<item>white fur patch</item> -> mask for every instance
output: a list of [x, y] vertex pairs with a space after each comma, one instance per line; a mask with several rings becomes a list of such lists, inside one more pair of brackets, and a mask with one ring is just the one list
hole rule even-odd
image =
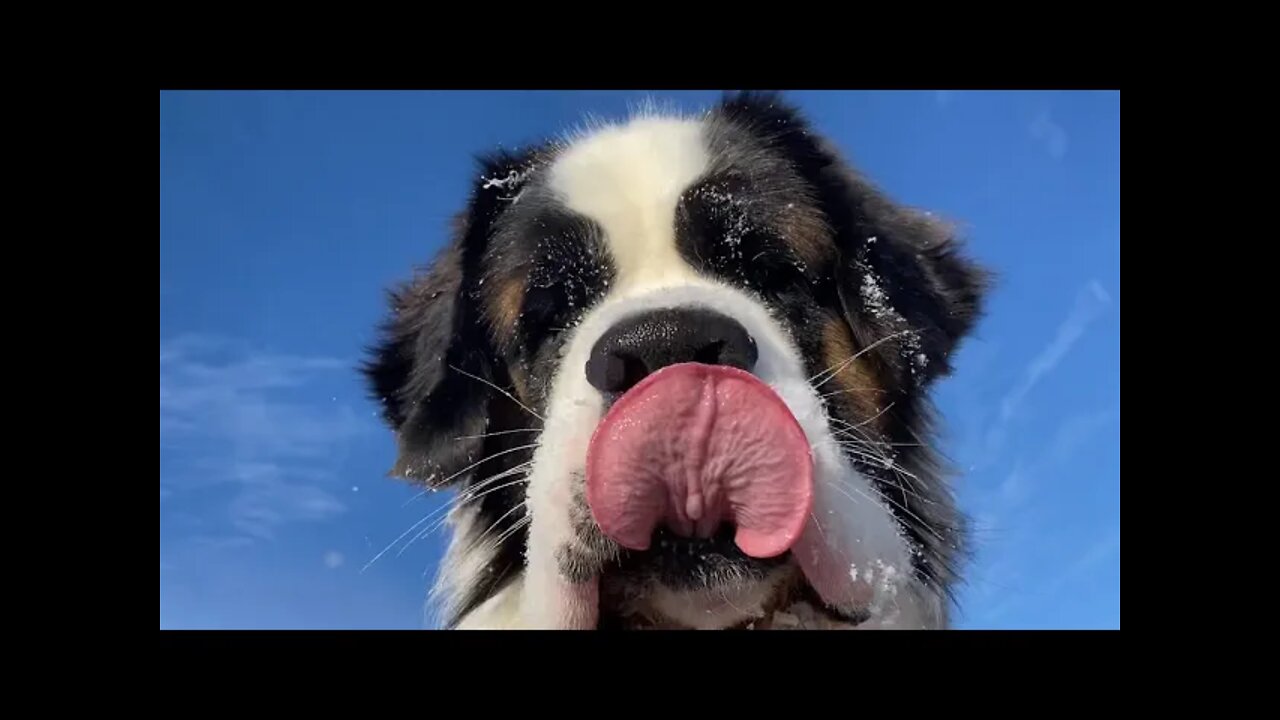
[[522, 588], [522, 578], [517, 577], [513, 581], [468, 614], [457, 626], [457, 630], [506, 630], [523, 629], [520, 620], [519, 606]]
[[617, 271], [617, 285], [622, 288], [676, 284], [689, 278], [691, 270], [678, 253], [675, 242], [675, 212], [680, 195], [706, 171], [710, 159], [703, 140], [703, 126], [698, 121], [644, 116], [624, 126], [606, 127], [572, 145], [549, 169], [549, 186], [569, 209], [595, 220], [603, 229], [606, 243]]
[[487, 571], [497, 549], [493, 533], [477, 542], [477, 538], [485, 528], [477, 525], [478, 510], [469, 504], [461, 503], [448, 511], [446, 523], [450, 530], [450, 542], [440, 564], [439, 581], [432, 589], [431, 604], [438, 604], [445, 615], [451, 616], [457, 611], [466, 595], [467, 587]]

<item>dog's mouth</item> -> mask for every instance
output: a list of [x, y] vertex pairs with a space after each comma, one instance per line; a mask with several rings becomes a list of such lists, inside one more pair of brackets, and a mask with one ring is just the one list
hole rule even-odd
[[733, 528], [725, 525], [710, 538], [684, 538], [665, 530], [658, 531], [650, 548], [644, 551], [625, 551], [616, 563], [608, 564], [601, 577], [599, 630], [669, 629], [782, 630], [820, 630], [855, 629], [869, 617], [846, 617], [827, 607], [809, 585], [789, 553], [762, 560], [745, 555], [733, 542]]
[[819, 601], [805, 579], [801, 561], [790, 551], [802, 536], [812, 512], [814, 460], [808, 438], [784, 401], [755, 375], [732, 367], [686, 362], [666, 367], [646, 377], [617, 400], [595, 430], [587, 457], [586, 499], [598, 528], [624, 550], [618, 562], [601, 576], [601, 626], [622, 628], [707, 627], [755, 629], [854, 628], [861, 620], [836, 616]]
[[753, 558], [742, 551], [734, 541], [736, 530], [732, 524], [724, 523], [712, 536], [705, 538], [682, 536], [665, 527], [656, 530], [648, 548], [641, 551], [623, 550], [616, 562], [607, 566], [605, 572], [607, 579], [637, 587], [643, 586], [658, 587], [677, 593], [715, 592], [720, 588], [765, 582], [791, 564], [790, 554], [766, 558]]

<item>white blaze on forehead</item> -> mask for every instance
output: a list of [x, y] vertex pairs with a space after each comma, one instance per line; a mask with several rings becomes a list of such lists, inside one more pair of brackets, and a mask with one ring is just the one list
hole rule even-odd
[[605, 128], [573, 143], [555, 162], [549, 172], [549, 186], [570, 209], [600, 224], [617, 270], [617, 284], [627, 288], [668, 283], [675, 279], [688, 279], [693, 271], [675, 249], [675, 212], [680, 195], [706, 171], [709, 161], [701, 124], [696, 120], [644, 117], [623, 125]]

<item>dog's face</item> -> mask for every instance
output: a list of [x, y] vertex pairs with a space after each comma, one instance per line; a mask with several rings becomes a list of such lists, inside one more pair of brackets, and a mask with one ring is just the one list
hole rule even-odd
[[797, 115], [771, 95], [735, 95], [698, 118], [647, 114], [529, 151], [488, 157], [451, 243], [424, 275], [393, 294], [393, 315], [365, 371], [400, 442], [394, 474], [422, 484], [458, 487], [452, 540], [437, 587], [450, 626], [551, 628], [942, 627], [964, 548], [964, 524], [930, 446], [928, 391], [977, 317], [986, 275], [962, 257], [946, 226], [892, 202], [852, 171]]

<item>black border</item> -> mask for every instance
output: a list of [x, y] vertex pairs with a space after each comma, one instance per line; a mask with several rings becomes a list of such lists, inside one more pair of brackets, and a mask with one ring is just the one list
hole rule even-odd
[[[1028, 22], [1010, 33], [1005, 17], [985, 19], [985, 33], [940, 18], [930, 27], [912, 27], [909, 39], [901, 18], [861, 18], [791, 27], [773, 11], [756, 29], [721, 24], [711, 33], [667, 22], [659, 34], [608, 24], [603, 38], [579, 31], [562, 37], [534, 20], [521, 21], [496, 6], [483, 6], [488, 16], [484, 25], [468, 24], [456, 6], [449, 7], [455, 17], [442, 25], [444, 33], [397, 38], [398, 26], [360, 35], [357, 19], [340, 45], [313, 41], [314, 47], [295, 47], [316, 35], [266, 38], [266, 29], [251, 35], [240, 28], [228, 38], [212, 26], [178, 40], [161, 40], [160, 89], [606, 90], [829, 89], [938, 89], [973, 90], [1066, 89], [1119, 90], [1121, 81], [1120, 29], [1095, 17], [1092, 24], [1063, 17]], [[502, 34], [495, 15], [514, 26], [514, 35]], [[847, 33], [830, 32], [839, 22]], [[819, 20], [809, 8], [804, 17]]]
[[[263, 673], [301, 674], [311, 682], [332, 678], [351, 688], [392, 687], [400, 695], [404, 679], [420, 681], [422, 690], [446, 705], [459, 689], [455, 682], [490, 688], [481, 704], [502, 700], [512, 681], [541, 681], [544, 667], [555, 675], [546, 691], [579, 690], [571, 675], [597, 673], [615, 677], [614, 690], [629, 695], [646, 686], [683, 686], [705, 690], [720, 687], [734, 696], [754, 687], [811, 696], [818, 706], [839, 698], [850, 710], [865, 700], [915, 703], [936, 692], [939, 700], [955, 703], [955, 694], [944, 687], [959, 681], [978, 704], [1002, 700], [1034, 685], [1070, 683], [1072, 678], [1091, 696], [1128, 674], [1119, 664], [1119, 631], [781, 632], [661, 632], [609, 633], [581, 632], [315, 631], [161, 631], [161, 673], [204, 683], [216, 677], [257, 675]], [[888, 689], [900, 683], [923, 694], [919, 697], [895, 695]], [[818, 683], [808, 692], [800, 686]]]
[[[1104, 38], [1075, 39], [1071, 54], [1055, 51], [1050, 37], [1018, 50], [971, 44], [959, 55], [937, 47], [924, 56], [874, 61], [879, 51], [850, 52], [843, 47], [828, 48], [838, 63], [816, 54], [765, 53], [753, 62], [738, 62], [745, 50], [701, 50], [708, 58], [733, 58], [734, 62], [694, 61], [676, 55], [631, 69], [612, 66], [571, 47], [561, 63], [548, 54], [536, 62], [519, 62], [518, 42], [507, 56], [500, 51], [506, 40], [479, 43], [461, 56], [427, 52], [394, 59], [366, 56], [354, 61], [346, 54], [317, 58], [308, 54], [283, 63], [289, 47], [267, 53], [279, 61], [261, 60], [248, 53], [203, 52], [198, 42], [183, 47], [186, 53], [167, 54], [161, 69], [160, 90], [266, 90], [347, 89], [438, 90], [755, 89], [947, 89], [970, 90], [1068, 89], [1120, 89], [1119, 52], [1109, 52]], [[731, 665], [734, 645], [749, 633], [584, 633], [380, 631], [221, 631], [161, 630], [162, 676], [168, 667], [187, 675], [197, 665], [241, 671], [248, 665], [327, 663], [357, 655], [384, 669], [407, 653], [427, 665], [443, 656], [451, 663], [474, 651], [477, 661], [500, 657], [505, 670], [524, 670], [510, 660], [554, 652], [555, 645], [606, 652], [670, 655], [688, 642], [687, 652], [723, 652]], [[1039, 675], [1059, 669], [1088, 675], [1093, 686], [1117, 660], [1118, 631], [1017, 631], [965, 630], [944, 632], [758, 633], [741, 652], [755, 654], [822, 652], [827, 646], [845, 662], [865, 664], [877, 676], [899, 666], [904, 673], [962, 675], [968, 671]], [[1002, 685], [1009, 675], [986, 679]], [[478, 673], [485, 665], [465, 665]]]

